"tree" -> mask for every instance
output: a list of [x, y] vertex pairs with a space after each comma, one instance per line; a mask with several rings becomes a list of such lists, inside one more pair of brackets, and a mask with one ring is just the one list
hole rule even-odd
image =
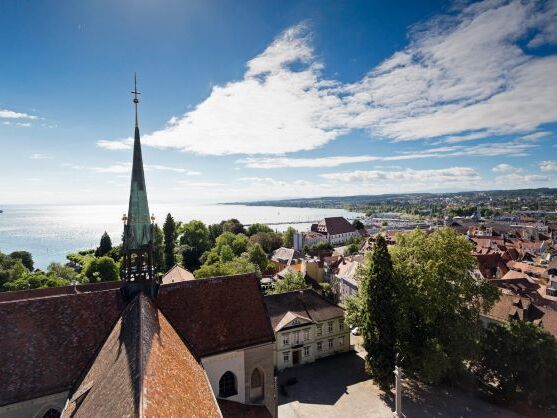
[[397, 302], [393, 266], [384, 237], [379, 236], [373, 251], [368, 257], [368, 265], [359, 271], [360, 277], [360, 295], [363, 305], [362, 332], [366, 353], [366, 365], [374, 379], [382, 390], [389, 391], [394, 382], [393, 372], [395, 365], [396, 323]]
[[347, 246], [345, 253], [345, 255], [350, 255], [355, 254], [359, 252], [360, 248], [357, 244], [353, 243]]
[[25, 267], [30, 271], [33, 271], [34, 262], [33, 261], [32, 254], [27, 251], [15, 251], [11, 253], [8, 256], [14, 260], [20, 260]]
[[273, 288], [267, 294], [276, 294], [299, 290], [303, 290], [309, 287], [305, 282], [304, 278], [300, 272], [294, 272], [290, 271], [285, 274], [283, 279], [278, 280], [273, 283]]
[[176, 263], [175, 255], [174, 250], [175, 252], [176, 236], [177, 238], [176, 224], [173, 218], [169, 212], [166, 217], [165, 221], [163, 225], [164, 245], [164, 265], [165, 271], [170, 270]]
[[235, 255], [232, 249], [229, 245], [224, 245], [221, 247], [220, 254], [220, 260], [223, 264], [224, 263], [231, 261], [235, 258]]
[[63, 286], [69, 284], [69, 282], [61, 278], [44, 274], [43, 272], [37, 272], [33, 273], [27, 273], [18, 279], [13, 281], [8, 282], [3, 284], [3, 290], [11, 291], [20, 290], [36, 289], [37, 288], [54, 287]]
[[264, 273], [266, 272], [269, 261], [265, 252], [259, 244], [256, 244], [251, 246], [248, 252], [250, 262], [258, 266], [261, 272]]
[[293, 248], [293, 242], [294, 234], [298, 231], [292, 227], [288, 227], [283, 233], [283, 244], [284, 246], [289, 248]]
[[213, 246], [215, 244], [217, 237], [221, 235], [224, 232], [222, 223], [218, 223], [220, 224], [212, 224], [207, 227], [208, 231], [209, 246]]
[[258, 223], [253, 223], [255, 224], [250, 225], [245, 233], [249, 236], [255, 235], [257, 233], [261, 232], [266, 233], [270, 233], [274, 231], [271, 228], [264, 224]]
[[435, 382], [453, 377], [462, 370], [464, 361], [472, 359], [477, 353], [478, 343], [482, 330], [480, 315], [481, 310], [488, 310], [499, 296], [496, 287], [487, 281], [473, 275], [478, 263], [472, 253], [472, 247], [465, 237], [457, 235], [452, 229], [447, 228], [428, 233], [418, 230], [396, 236], [396, 245], [392, 247], [391, 252], [397, 284], [397, 293], [399, 308], [399, 347], [405, 372], [415, 375], [426, 381]]
[[236, 219], [233, 218], [226, 221], [222, 221], [221, 223], [223, 228], [223, 232], [230, 232], [234, 234], [245, 234], [245, 230], [242, 224]]
[[356, 219], [352, 222], [352, 224], [356, 230], [360, 230], [365, 229], [365, 227], [363, 223], [360, 220]]
[[100, 240], [100, 244], [97, 248], [95, 252], [95, 256], [97, 257], [101, 257], [107, 255], [112, 249], [112, 243], [110, 238], [107, 232], [105, 231]]
[[119, 280], [119, 271], [117, 263], [110, 257], [106, 256], [96, 258], [92, 258], [86, 265], [83, 270], [83, 274], [88, 278], [89, 282], [100, 282], [115, 281]]
[[481, 380], [490, 386], [494, 384], [502, 398], [509, 400], [525, 397], [531, 402], [548, 403], [557, 401], [557, 388], [554, 384], [557, 380], [557, 343], [554, 337], [542, 328], [529, 322], [518, 320], [511, 320], [506, 325], [490, 324], [485, 331], [481, 340], [481, 346], [480, 355], [474, 366], [474, 370]]
[[241, 257], [237, 257], [232, 260], [224, 263], [220, 262], [209, 264], [203, 264], [199, 269], [194, 272], [194, 276], [197, 278], [204, 278], [239, 274], [255, 272], [259, 277], [260, 275], [259, 269], [247, 259]]
[[265, 252], [268, 254], [282, 246], [282, 235], [275, 232], [257, 232], [248, 239], [253, 244], [259, 244]]
[[180, 244], [183, 246], [182, 251], [182, 262], [184, 266], [191, 271], [199, 268], [201, 255], [210, 248], [211, 244], [209, 235], [209, 231], [204, 223], [198, 220], [194, 220], [182, 225], [180, 229]]
[[77, 280], [77, 272], [72, 268], [66, 265], [62, 265], [61, 263], [51, 262], [47, 269], [48, 275], [51, 276], [60, 278], [68, 282], [73, 282], [71, 281]]

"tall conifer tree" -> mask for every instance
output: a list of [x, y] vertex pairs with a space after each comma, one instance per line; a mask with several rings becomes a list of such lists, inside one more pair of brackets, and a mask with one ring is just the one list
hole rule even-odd
[[99, 247], [97, 248], [95, 252], [95, 256], [100, 257], [104, 256], [112, 250], [112, 245], [111, 240], [107, 232], [105, 231], [101, 238]]
[[176, 228], [176, 224], [173, 218], [170, 213], [167, 214], [165, 222], [163, 226], [164, 244], [164, 259], [165, 271], [167, 271], [173, 267], [176, 263], [175, 256], [175, 249], [177, 234]]
[[393, 269], [392, 263], [385, 239], [379, 235], [371, 256], [371, 264], [363, 276], [361, 297], [364, 305], [362, 333], [364, 340], [364, 347], [367, 351], [366, 366], [381, 389], [387, 391], [391, 388], [394, 382], [393, 372], [395, 364], [396, 328], [396, 314], [397, 310]]

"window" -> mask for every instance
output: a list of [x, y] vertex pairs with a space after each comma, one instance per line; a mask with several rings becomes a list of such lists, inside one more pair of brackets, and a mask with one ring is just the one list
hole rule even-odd
[[333, 339], [329, 339], [328, 342], [328, 346], [329, 350], [333, 348]]
[[300, 332], [298, 331], [294, 333], [294, 342], [292, 343], [296, 344], [299, 344], [300, 340]]
[[252, 402], [256, 402], [260, 400], [264, 397], [264, 374], [257, 368], [253, 370], [250, 381], [250, 398]]
[[342, 346], [344, 345], [344, 336], [343, 336], [339, 338], [339, 345]]
[[294, 325], [299, 325], [300, 321], [299, 323], [299, 320], [295, 319], [297, 320], [293, 320], [292, 323], [292, 325], [296, 326]]
[[47, 410], [43, 416], [43, 418], [60, 418], [62, 413], [52, 407], [51, 409]]
[[304, 332], [304, 341], [305, 341], [309, 340], [310, 336], [310, 331], [309, 329], [305, 329]]
[[317, 326], [317, 330], [316, 334], [317, 336], [321, 336], [322, 334], [322, 330], [323, 326], [322, 324], [318, 324]]
[[222, 376], [219, 381], [219, 396], [224, 398], [232, 396], [237, 394], [237, 390], [236, 377], [231, 371], [226, 371]]
[[307, 357], [310, 355], [310, 348], [309, 346], [305, 346], [304, 349], [304, 356]]
[[345, 320], [341, 319], [339, 321], [339, 330], [342, 331], [343, 331], [344, 327], [344, 321]]
[[288, 345], [289, 343], [289, 334], [283, 334], [283, 345]]
[[320, 352], [322, 351], [322, 342], [317, 342], [317, 351]]
[[332, 333], [333, 331], [333, 323], [334, 325], [333, 321], [329, 321], [328, 324], [328, 333]]
[[284, 363], [288, 363], [290, 360], [290, 351], [289, 353], [288, 351], [283, 353], [283, 361]]

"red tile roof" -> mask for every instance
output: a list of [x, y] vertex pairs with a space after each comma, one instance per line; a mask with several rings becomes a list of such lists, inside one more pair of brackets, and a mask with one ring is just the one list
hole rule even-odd
[[259, 286], [258, 279], [253, 273], [242, 275], [202, 279], [161, 286], [157, 300], [158, 306], [167, 317], [177, 331], [188, 339], [197, 355], [205, 356], [257, 344], [274, 341], [274, 334], [268, 319]]
[[355, 232], [356, 228], [347, 220], [343, 217], [328, 217], [319, 222], [319, 225], [325, 225], [328, 234], [333, 235], [337, 235], [339, 234]]
[[120, 317], [82, 381], [72, 392], [68, 406], [64, 412], [64, 417], [121, 416], [184, 417], [193, 417], [203, 410], [203, 417], [221, 417], [220, 413], [206, 375], [201, 365], [164, 316], [157, 308], [154, 302], [140, 293], [128, 306]]
[[24, 299], [4, 302], [0, 303], [0, 336], [0, 374], [1, 378], [0, 393], [0, 405], [6, 404], [68, 390], [90, 362], [122, 312], [124, 305], [119, 289], [114, 289], [88, 293]]

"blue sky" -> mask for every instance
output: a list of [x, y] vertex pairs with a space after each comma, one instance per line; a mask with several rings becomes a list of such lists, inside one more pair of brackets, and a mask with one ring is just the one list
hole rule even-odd
[[150, 201], [192, 203], [313, 196], [543, 187], [557, 187], [557, 1], [529, 2], [514, 1], [454, 2], [407, 2], [253, 1], [15, 1], [0, 3], [0, 177], [0, 203], [120, 203], [128, 194], [133, 120], [131, 97], [133, 74], [137, 70], [141, 94], [140, 119]]

